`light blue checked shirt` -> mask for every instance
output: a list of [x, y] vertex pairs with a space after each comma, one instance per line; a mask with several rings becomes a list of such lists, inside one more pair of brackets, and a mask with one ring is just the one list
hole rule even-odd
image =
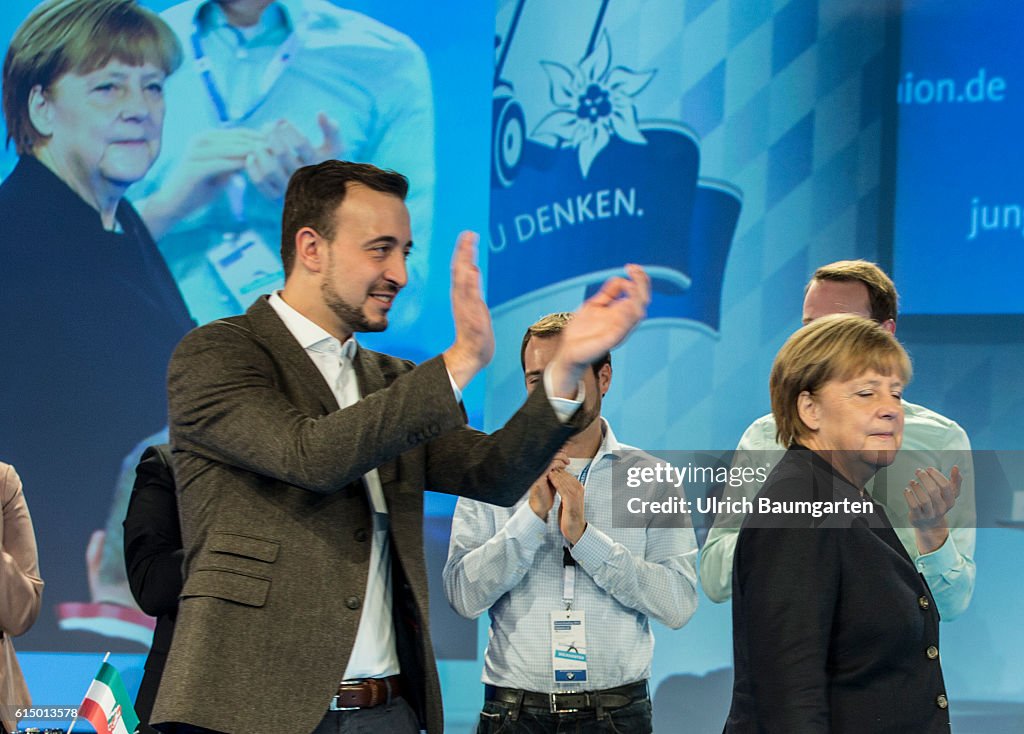
[[[618, 442], [606, 421], [604, 438], [585, 478], [585, 513], [588, 528], [570, 551], [577, 564], [573, 609], [585, 611], [589, 690], [600, 690], [649, 678], [654, 641], [649, 621], [650, 616], [673, 629], [683, 626], [696, 610], [696, 540], [692, 528], [614, 528], [612, 524], [613, 494], [613, 464], [628, 452], [629, 462], [655, 463], [655, 458]], [[558, 525], [558, 496], [545, 524], [528, 506], [528, 492], [512, 509], [460, 498], [454, 514], [448, 559], [442, 575], [448, 600], [459, 614], [473, 619], [488, 610], [491, 622], [482, 680], [486, 684], [546, 693], [557, 691], [551, 667], [550, 611], [563, 609], [563, 538]]]

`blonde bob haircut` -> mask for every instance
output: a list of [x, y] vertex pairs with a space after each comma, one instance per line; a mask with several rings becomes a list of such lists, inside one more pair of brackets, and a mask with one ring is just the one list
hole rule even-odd
[[2, 102], [7, 131], [7, 146], [13, 139], [18, 155], [30, 154], [41, 136], [30, 121], [28, 103], [32, 89], [39, 85], [44, 91], [67, 73], [87, 74], [104, 66], [114, 59], [135, 67], [149, 62], [169, 75], [181, 65], [182, 49], [173, 31], [156, 13], [137, 4], [136, 0], [48, 0], [35, 8], [15, 32], [4, 61]]
[[782, 347], [776, 357], [770, 375], [770, 392], [772, 411], [777, 427], [776, 441], [787, 447], [805, 437], [810, 431], [798, 415], [798, 397], [805, 391], [814, 394], [832, 380], [845, 381], [872, 370], [887, 377], [895, 373], [907, 384], [912, 378], [912, 369], [909, 356], [893, 335], [874, 321], [854, 314], [835, 314], [816, 319], [793, 334]]

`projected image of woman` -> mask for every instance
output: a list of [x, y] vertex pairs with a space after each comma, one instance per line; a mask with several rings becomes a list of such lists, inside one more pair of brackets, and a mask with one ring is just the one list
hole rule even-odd
[[[849, 313], [819, 318], [792, 335], [777, 355], [770, 377], [771, 403], [781, 442], [790, 447], [768, 478], [740, 530], [734, 564], [733, 608], [735, 683], [726, 734], [858, 732], [885, 734], [948, 732], [950, 724], [938, 646], [939, 619], [932, 595], [884, 514], [863, 488], [879, 469], [892, 463], [901, 444], [904, 418], [900, 397], [912, 374], [908, 356], [893, 336], [872, 321]], [[925, 471], [906, 489], [913, 509], [920, 484], [937, 481]]]
[[[3, 107], [8, 145], [14, 144], [20, 160], [0, 188], [0, 311], [3, 315], [4, 356], [0, 363], [0, 402], [4, 409], [0, 443], [38, 493], [36, 512], [43, 567], [50, 571], [50, 601], [131, 602], [126, 589], [99, 579], [89, 592], [83, 559], [93, 530], [103, 527], [121, 457], [137, 442], [165, 425], [165, 369], [173, 346], [192, 325], [187, 309], [146, 227], [124, 195], [128, 187], [146, 174], [160, 151], [164, 114], [163, 83], [180, 64], [181, 49], [174, 35], [159, 17], [131, 0], [51, 0], [36, 7], [14, 34], [3, 67]], [[89, 621], [64, 617], [65, 628], [89, 628]], [[53, 611], [44, 609], [40, 627], [53, 631]], [[78, 608], [79, 617], [92, 617], [96, 609]], [[96, 536], [92, 545], [93, 556], [101, 552]]]

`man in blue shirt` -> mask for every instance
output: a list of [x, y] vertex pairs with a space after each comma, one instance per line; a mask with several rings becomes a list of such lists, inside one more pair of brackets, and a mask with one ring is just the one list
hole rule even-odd
[[[549, 469], [511, 509], [460, 498], [454, 515], [448, 560], [443, 573], [446, 596], [459, 614], [473, 619], [487, 610], [491, 626], [483, 674], [485, 701], [478, 732], [538, 732], [579, 725], [574, 731], [605, 731], [610, 722], [618, 732], [651, 732], [651, 706], [647, 687], [653, 647], [650, 616], [675, 629], [686, 623], [696, 609], [696, 543], [692, 527], [616, 527], [613, 518], [613, 483], [623, 479], [625, 467], [655, 463], [651, 456], [619, 443], [600, 410], [613, 373], [608, 353], [585, 374], [581, 426]], [[525, 334], [521, 351], [527, 391], [533, 391], [556, 351], [571, 314], [552, 314], [535, 323]]]
[[[975, 543], [974, 476], [970, 442], [965, 431], [955, 422], [922, 406], [904, 401], [905, 422], [902, 447], [894, 463], [870, 481], [866, 488], [875, 501], [883, 505], [900, 540], [929, 585], [944, 622], [957, 618], [967, 607], [973, 594], [975, 579]], [[861, 260], [835, 262], [818, 268], [806, 288], [803, 309], [804, 324], [833, 313], [853, 313], [875, 320], [885, 329], [895, 334], [898, 296], [894, 283], [877, 265]], [[720, 603], [731, 597], [733, 557], [743, 515], [722, 513], [716, 519], [701, 553], [701, 584], [709, 598]], [[762, 464], [779, 460], [785, 448], [777, 444], [775, 418], [770, 414], [758, 419], [745, 430], [737, 449], [737, 463]], [[744, 485], [751, 498], [761, 488], [757, 482]]]
[[[243, 312], [259, 295], [281, 288], [285, 279], [278, 254], [282, 202], [287, 180], [297, 167], [333, 158], [372, 163], [408, 174], [413, 184], [408, 200], [417, 248], [410, 262], [414, 284], [425, 283], [433, 201], [434, 165], [434, 117], [430, 77], [424, 54], [410, 38], [362, 14], [345, 10], [326, 0], [186, 0], [161, 14], [180, 39], [186, 57], [180, 71], [166, 86], [167, 113], [162, 153], [148, 177], [131, 193], [169, 265], [194, 318], [201, 323]], [[409, 323], [419, 315], [415, 292], [399, 321]]]

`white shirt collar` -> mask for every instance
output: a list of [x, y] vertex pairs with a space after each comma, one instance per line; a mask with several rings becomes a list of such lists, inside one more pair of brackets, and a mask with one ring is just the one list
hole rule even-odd
[[579, 461], [587, 463], [596, 462], [606, 455], [614, 457], [623, 450], [623, 446], [617, 440], [607, 420], [602, 416], [599, 418], [602, 424], [602, 440], [596, 452], [592, 458], [588, 459], [570, 459], [571, 462]]
[[275, 291], [268, 297], [268, 303], [275, 311], [291, 334], [295, 337], [304, 350], [319, 352], [334, 353], [343, 358], [350, 360], [354, 358], [358, 345], [354, 337], [350, 337], [344, 344], [321, 327], [296, 310], [282, 299], [279, 291]]
[[602, 441], [593, 460], [599, 459], [605, 455], [616, 455], [621, 452], [622, 446], [618, 441], [608, 421], [602, 416], [600, 419], [603, 425], [603, 436]]

